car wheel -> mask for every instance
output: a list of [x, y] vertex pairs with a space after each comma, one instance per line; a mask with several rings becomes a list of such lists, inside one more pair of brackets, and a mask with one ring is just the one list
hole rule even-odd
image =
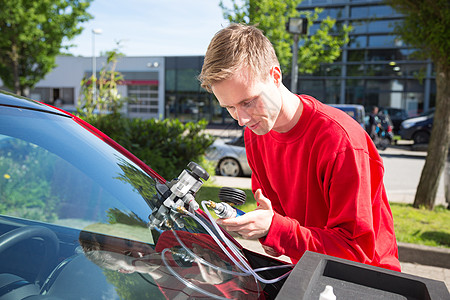
[[242, 171], [238, 161], [232, 158], [223, 158], [219, 163], [218, 169], [221, 176], [229, 176], [234, 177], [241, 176]]
[[414, 143], [417, 144], [425, 144], [429, 142], [430, 134], [424, 131], [420, 131], [416, 133], [415, 133], [413, 137]]

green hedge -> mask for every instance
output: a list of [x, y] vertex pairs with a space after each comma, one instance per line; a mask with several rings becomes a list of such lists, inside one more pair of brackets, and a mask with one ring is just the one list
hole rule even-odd
[[204, 167], [210, 172], [212, 168], [208, 164], [204, 158], [205, 151], [213, 142], [215, 138], [204, 132], [207, 123], [204, 119], [196, 123], [191, 122], [184, 124], [177, 119], [166, 119], [162, 120], [152, 119], [144, 120], [136, 118], [132, 119], [127, 118], [119, 114], [110, 114], [106, 115], [95, 115], [88, 117], [83, 117], [83, 119], [109, 136], [147, 164], [159, 174], [168, 180], [170, 180], [177, 177], [190, 161], [195, 161]]

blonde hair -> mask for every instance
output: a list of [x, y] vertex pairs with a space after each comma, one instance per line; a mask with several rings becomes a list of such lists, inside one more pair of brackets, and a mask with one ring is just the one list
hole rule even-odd
[[253, 26], [233, 23], [216, 33], [209, 45], [206, 53], [201, 73], [198, 78], [201, 82], [201, 86], [209, 92], [212, 92], [211, 86], [221, 81], [230, 78], [238, 70], [243, 67], [249, 67], [253, 79], [259, 79], [263, 80], [267, 79], [271, 67], [275, 65], [280, 66], [275, 51], [270, 41], [264, 35], [262, 31]]

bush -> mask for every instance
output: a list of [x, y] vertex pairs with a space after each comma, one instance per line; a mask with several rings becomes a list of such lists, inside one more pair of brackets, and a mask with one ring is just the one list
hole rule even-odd
[[191, 122], [184, 124], [177, 119], [166, 119], [162, 120], [152, 119], [144, 120], [136, 118], [132, 119], [127, 118], [119, 114], [109, 114], [107, 115], [94, 115], [87, 117], [83, 117], [83, 119], [100, 130], [120, 144], [148, 165], [166, 179], [170, 180], [178, 176], [190, 161], [195, 161], [207, 169], [210, 169], [205, 162], [204, 155], [207, 149], [214, 141], [213, 137], [208, 134], [204, 133], [207, 123], [204, 119], [196, 123]]

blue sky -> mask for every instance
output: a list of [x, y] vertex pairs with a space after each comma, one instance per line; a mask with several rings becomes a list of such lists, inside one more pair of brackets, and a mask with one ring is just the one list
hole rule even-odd
[[68, 51], [77, 56], [92, 56], [92, 29], [102, 29], [102, 34], [95, 36], [95, 52], [97, 56], [102, 52], [114, 49], [117, 41], [121, 41], [121, 51], [128, 56], [160, 56], [183, 55], [204, 55], [209, 42], [215, 33], [229, 23], [222, 16], [218, 0], [128, 0], [124, 1], [112, 0], [94, 0], [87, 11], [95, 17], [82, 25], [84, 29], [82, 34], [67, 43], [76, 45]]

